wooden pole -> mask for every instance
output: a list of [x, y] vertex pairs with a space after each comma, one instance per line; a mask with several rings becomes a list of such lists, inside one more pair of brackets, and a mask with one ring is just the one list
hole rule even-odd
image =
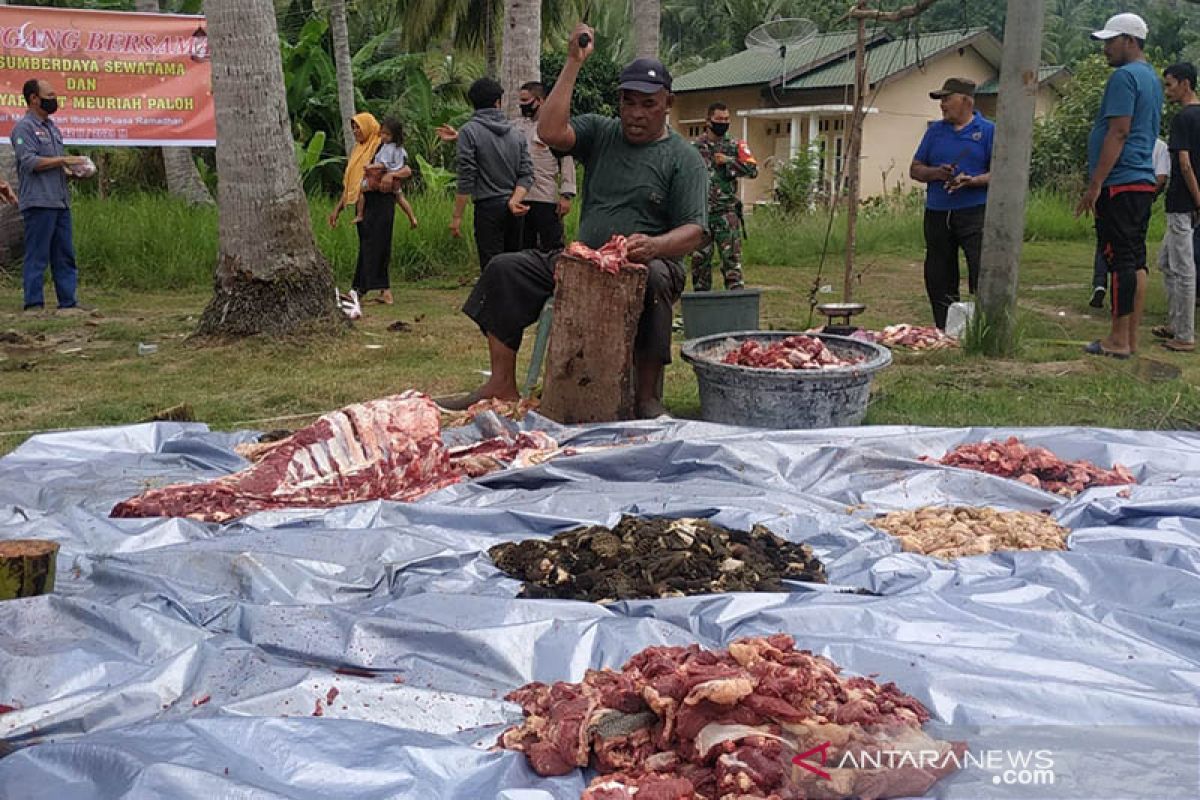
[[0, 601], [32, 597], [52, 592], [54, 587], [57, 554], [59, 546], [56, 542], [31, 539], [0, 540]]
[[1038, 77], [1042, 41], [1045, 0], [1008, 0], [999, 89], [997, 120], [991, 167], [991, 175], [985, 219], [979, 294], [980, 306], [988, 332], [984, 339], [984, 349], [990, 355], [1010, 355], [1015, 347], [1016, 303], [1019, 265], [1022, 249], [1036, 101], [1039, 84]]
[[[862, 17], [855, 17], [856, 32], [854, 102], [846, 158], [847, 197], [847, 223], [845, 263], [842, 300], [847, 303], [851, 302], [853, 295], [853, 281], [856, 250], [856, 235], [861, 179], [861, 155], [867, 78], [866, 61], [866, 20]], [[858, 0], [858, 10], [864, 10], [866, 0]]]

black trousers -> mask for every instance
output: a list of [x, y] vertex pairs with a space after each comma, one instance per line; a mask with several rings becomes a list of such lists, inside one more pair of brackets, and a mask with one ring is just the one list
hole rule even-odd
[[1111, 186], [1104, 188], [1095, 206], [1095, 226], [1098, 246], [1105, 260], [1111, 279], [1110, 298], [1114, 316], [1121, 317], [1134, 311], [1137, 271], [1148, 269], [1146, 239], [1155, 194], [1150, 184], [1140, 184], [1133, 187]]
[[483, 271], [492, 258], [501, 253], [519, 251], [522, 245], [523, 218], [514, 216], [508, 211], [507, 198], [497, 197], [474, 202], [474, 231], [481, 271]]
[[363, 220], [357, 224], [359, 243], [359, 253], [352, 288], [360, 293], [390, 288], [389, 271], [395, 213], [395, 198], [393, 194], [366, 190]]
[[[491, 261], [462, 308], [463, 312], [478, 324], [482, 332], [493, 335], [512, 350], [519, 350], [525, 329], [537, 320], [545, 302], [554, 292], [554, 265], [560, 251], [523, 250], [519, 252], [501, 254]], [[680, 262], [657, 259], [649, 263], [644, 306], [635, 341], [635, 356], [641, 359], [654, 359], [663, 364], [671, 363], [672, 308], [683, 292], [686, 274]]]
[[565, 245], [562, 219], [558, 213], [558, 204], [545, 202], [527, 202], [531, 209], [524, 218], [523, 249], [535, 249], [547, 251], [563, 249]]
[[924, 235], [926, 246], [924, 277], [926, 291], [932, 308], [935, 324], [939, 328], [945, 328], [949, 305], [960, 300], [960, 272], [958, 252], [961, 247], [967, 260], [969, 292], [973, 295], [977, 292], [982, 246], [984, 217], [986, 206], [981, 206], [951, 211], [926, 210], [924, 218]]

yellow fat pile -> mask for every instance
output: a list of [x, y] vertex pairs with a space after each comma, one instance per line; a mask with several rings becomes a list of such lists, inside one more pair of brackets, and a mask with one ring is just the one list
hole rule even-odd
[[1010, 550], [1065, 550], [1069, 531], [1044, 514], [1014, 511], [1001, 511], [986, 507], [940, 507], [928, 506], [909, 511], [894, 512], [875, 518], [871, 524], [900, 539], [903, 550], [946, 559]]

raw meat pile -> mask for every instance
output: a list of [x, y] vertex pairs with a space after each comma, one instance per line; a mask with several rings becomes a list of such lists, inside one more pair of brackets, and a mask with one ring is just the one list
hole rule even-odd
[[622, 267], [645, 268], [645, 266], [628, 261], [626, 237], [615, 233], [610, 240], [597, 251], [580, 242], [573, 242], [566, 247], [565, 253], [570, 256], [593, 263], [599, 270], [616, 275]]
[[221, 522], [257, 511], [295, 507], [331, 507], [348, 503], [383, 499], [409, 501], [468, 477], [480, 475], [509, 463], [523, 464], [536, 454], [553, 453], [558, 447], [551, 437], [538, 432], [488, 439], [467, 447], [448, 450], [441, 439], [438, 407], [424, 394], [410, 392], [348, 406], [320, 417], [311, 425], [254, 452], [258, 460], [248, 468], [207, 483], [173, 485], [151, 490], [116, 505], [111, 517], [187, 517], [204, 521]]
[[1066, 496], [1072, 496], [1089, 487], [1134, 484], [1136, 480], [1126, 467], [1115, 463], [1111, 469], [1105, 469], [1085, 460], [1065, 462], [1045, 448], [1026, 446], [1015, 437], [1009, 437], [1005, 442], [987, 441], [960, 445], [943, 456], [938, 463], [945, 465], [977, 470], [990, 474], [1014, 479], [1038, 489]]
[[937, 350], [959, 347], [959, 340], [946, 334], [935, 326], [917, 326], [906, 324], [898, 324], [886, 327], [881, 331], [864, 331], [874, 342], [890, 347], [902, 347], [918, 351]]
[[824, 568], [808, 546], [785, 541], [758, 524], [750, 532], [730, 530], [701, 519], [644, 519], [626, 515], [613, 529], [602, 526], [583, 527], [560, 533], [549, 539], [533, 539], [496, 545], [488, 551], [498, 568], [525, 583], [519, 597], [573, 599], [604, 603], [623, 599], [668, 597], [736, 591], [787, 591], [781, 579], [827, 583]]
[[777, 369], [819, 369], [827, 367], [842, 367], [855, 365], [863, 361], [864, 357], [860, 355], [844, 358], [837, 355], [824, 344], [820, 339], [803, 335], [795, 335], [766, 346], [756, 340], [747, 340], [721, 359], [722, 363], [747, 367]]
[[904, 551], [947, 559], [1014, 550], [1065, 550], [1069, 531], [1056, 523], [1046, 514], [1014, 511], [1000, 511], [986, 507], [961, 507], [928, 507], [890, 513], [872, 520], [871, 524], [900, 539]]
[[[524, 752], [532, 768], [542, 776], [562, 775], [590, 764], [600, 772], [583, 795], [584, 800], [771, 798], [789, 800], [808, 798], [885, 798], [919, 796], [954, 768], [966, 745], [933, 740], [920, 729], [930, 716], [922, 704], [890, 683], [880, 685], [866, 677], [842, 677], [835, 663], [806, 651], [796, 651], [791, 635], [778, 634], [736, 640], [725, 650], [705, 651], [697, 647], [650, 647], [634, 656], [621, 670], [589, 670], [581, 683], [529, 684], [506, 696], [524, 709], [524, 722], [505, 731], [498, 740], [501, 747]], [[918, 766], [910, 759], [877, 770], [863, 764], [861, 754], [881, 751], [927, 751], [933, 755]]]

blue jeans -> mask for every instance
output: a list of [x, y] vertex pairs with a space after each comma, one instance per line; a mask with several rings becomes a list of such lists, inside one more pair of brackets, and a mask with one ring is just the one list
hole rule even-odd
[[24, 305], [25, 309], [44, 306], [43, 285], [46, 266], [50, 266], [59, 308], [70, 308], [76, 305], [77, 270], [72, 235], [72, 221], [70, 209], [38, 208], [29, 208], [21, 212], [24, 222], [24, 260], [23, 267]]

